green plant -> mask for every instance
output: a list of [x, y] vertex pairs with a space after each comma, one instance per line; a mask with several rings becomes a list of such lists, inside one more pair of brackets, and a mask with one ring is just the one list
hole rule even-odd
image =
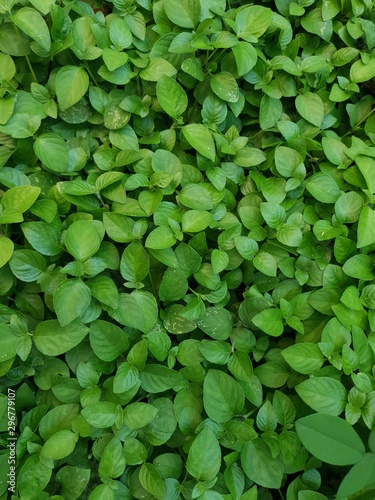
[[7, 499], [9, 468], [7, 390], [14, 388], [17, 417], [16, 484], [12, 498], [26, 500], [87, 498], [91, 500], [154, 499], [247, 500], [281, 498], [300, 500], [373, 498], [375, 493], [374, 427], [375, 293], [374, 255], [375, 243], [375, 145], [374, 84], [375, 14], [371, 0], [279, 0], [254, 4], [231, 0], [115, 0], [105, 3], [62, 0], [0, 0], [0, 370], [2, 394], [0, 398], [0, 496]]

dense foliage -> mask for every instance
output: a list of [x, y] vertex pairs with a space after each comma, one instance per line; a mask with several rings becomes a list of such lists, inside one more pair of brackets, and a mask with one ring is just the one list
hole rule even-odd
[[257, 2], [214, 0], [118, 0], [90, 5], [78, 0], [0, 0], [0, 353], [1, 399], [0, 496], [8, 499], [8, 388], [16, 390], [17, 486], [12, 499], [157, 499], [246, 500], [265, 499], [311, 500], [375, 497], [375, 267], [375, 119], [374, 108], [375, 46], [374, 3], [370, 0], [283, 0]]

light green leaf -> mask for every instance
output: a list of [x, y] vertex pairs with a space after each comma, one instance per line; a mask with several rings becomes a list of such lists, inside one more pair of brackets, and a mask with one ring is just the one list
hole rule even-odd
[[138, 429], [143, 427], [150, 423], [155, 417], [158, 412], [157, 408], [149, 404], [138, 402], [140, 403], [134, 403], [127, 405], [124, 411], [124, 421], [129, 428], [134, 429]]
[[62, 252], [61, 237], [61, 232], [54, 226], [45, 222], [29, 222], [21, 224], [21, 228], [26, 238], [34, 249], [43, 255], [54, 256]]
[[306, 188], [314, 198], [323, 203], [335, 203], [341, 195], [340, 189], [335, 181], [330, 175], [323, 173], [318, 173], [306, 180]]
[[54, 306], [57, 317], [61, 326], [64, 327], [68, 325], [73, 321], [84, 314], [91, 301], [91, 292], [88, 286], [79, 279], [69, 279], [60, 283], [54, 292], [53, 301]]
[[143, 280], [147, 275], [149, 271], [149, 258], [147, 252], [139, 241], [134, 241], [127, 246], [124, 251], [121, 257], [120, 267], [120, 271], [123, 278], [128, 281], [135, 282], [139, 282]]
[[155, 249], [165, 249], [173, 246], [177, 241], [173, 232], [170, 228], [165, 226], [161, 226], [154, 229], [148, 236], [145, 243], [146, 248]]
[[66, 352], [72, 349], [84, 339], [90, 329], [81, 323], [73, 323], [66, 326], [61, 326], [57, 320], [47, 320], [39, 323], [35, 330], [33, 338], [36, 346], [41, 353], [50, 356], [57, 356]]
[[171, 21], [178, 26], [185, 28], [194, 28], [199, 19], [201, 7], [199, 0], [164, 0], [164, 6], [166, 14]]
[[183, 214], [182, 221], [182, 231], [186, 233], [191, 232], [193, 233], [202, 231], [212, 222], [213, 218], [212, 214], [206, 211], [198, 210], [189, 210]]
[[316, 344], [306, 342], [295, 344], [281, 351], [282, 356], [291, 367], [297, 372], [305, 374], [310, 374], [321, 368], [324, 362], [324, 357]]
[[30, 500], [41, 493], [49, 483], [52, 473], [52, 469], [41, 462], [38, 454], [28, 457], [20, 469], [17, 479], [17, 484], [20, 496], [26, 500]]
[[313, 409], [318, 412], [338, 416], [343, 410], [345, 406], [347, 393], [345, 388], [337, 379], [326, 377], [315, 377], [304, 381], [296, 386], [296, 391], [303, 401]]
[[68, 65], [63, 67], [57, 72], [56, 79], [56, 93], [58, 102], [62, 111], [63, 111], [77, 103], [85, 94], [89, 85], [89, 78], [86, 72], [82, 67]]
[[102, 401], [97, 403], [91, 404], [85, 407], [81, 412], [82, 415], [89, 424], [99, 429], [104, 428], [111, 427], [115, 422], [117, 413], [116, 412], [116, 406], [114, 403]]
[[370, 207], [366, 205], [362, 210], [360, 215], [358, 224], [357, 243], [357, 248], [361, 248], [365, 246], [373, 244], [375, 241], [375, 212]]
[[47, 52], [49, 52], [51, 45], [50, 33], [47, 25], [43, 18], [36, 10], [29, 7], [23, 7], [16, 12], [12, 17], [13, 23], [36, 42]]
[[145, 333], [148, 333], [156, 323], [158, 315], [158, 309], [156, 301], [153, 295], [148, 292], [139, 291], [135, 291], [130, 294], [120, 293], [120, 300], [118, 308], [110, 311], [110, 315], [121, 324], [137, 329]]
[[102, 456], [100, 457], [99, 470], [99, 474], [102, 481], [108, 480], [110, 478], [115, 478], [121, 476], [125, 469], [125, 464], [124, 449], [120, 440], [115, 437], [110, 440], [110, 441], [104, 449]]
[[4, 236], [0, 236], [0, 268], [4, 266], [10, 259], [13, 253], [14, 247], [13, 241]]
[[4, 193], [1, 200], [1, 204], [4, 209], [16, 209], [20, 212], [25, 212], [34, 204], [38, 197], [41, 191], [39, 187], [31, 186], [16, 186], [9, 189]]
[[271, 336], [277, 337], [283, 334], [284, 327], [282, 322], [283, 314], [279, 309], [266, 309], [255, 315], [252, 319], [253, 323], [259, 328], [266, 333]]
[[352, 82], [359, 83], [366, 82], [370, 80], [375, 77], [375, 60], [371, 59], [365, 64], [360, 58], [351, 66], [350, 71], [350, 78]]
[[257, 54], [255, 49], [250, 43], [244, 42], [240, 42], [235, 45], [232, 49], [236, 62], [238, 75], [242, 76], [249, 72], [255, 65], [257, 61]]
[[157, 97], [160, 105], [169, 116], [176, 119], [182, 115], [188, 106], [188, 99], [186, 93], [179, 83], [165, 74], [163, 74], [156, 84], [156, 91]]
[[158, 499], [164, 499], [166, 495], [166, 486], [164, 481], [160, 474], [154, 465], [148, 463], [144, 463], [141, 468], [139, 474], [139, 479], [141, 484], [145, 490], [151, 494], [154, 498]]
[[223, 72], [215, 74], [211, 77], [210, 84], [213, 91], [219, 98], [225, 101], [233, 103], [237, 102], [239, 98], [239, 91], [237, 83], [235, 79], [231, 73], [227, 72]]
[[41, 456], [47, 458], [51, 459], [56, 460], [64, 458], [74, 451], [75, 446], [78, 439], [78, 435], [68, 430], [60, 430], [47, 439], [41, 450]]
[[70, 225], [65, 236], [65, 244], [70, 254], [76, 259], [82, 263], [91, 257], [99, 250], [104, 234], [104, 228], [102, 223], [98, 221], [79, 220]]
[[324, 115], [324, 106], [322, 101], [320, 97], [316, 94], [310, 92], [306, 92], [306, 93], [298, 95], [295, 100], [296, 109], [301, 116], [307, 121], [311, 123], [317, 127], [320, 127], [322, 123]]
[[216, 477], [221, 467], [221, 451], [219, 443], [214, 433], [210, 427], [205, 426], [195, 439], [189, 450], [186, 466], [187, 471], [198, 481], [210, 481]]
[[199, 124], [190, 124], [183, 127], [182, 130], [185, 137], [189, 144], [195, 149], [203, 156], [211, 161], [215, 161], [215, 145], [212, 137], [209, 131], [203, 125]]

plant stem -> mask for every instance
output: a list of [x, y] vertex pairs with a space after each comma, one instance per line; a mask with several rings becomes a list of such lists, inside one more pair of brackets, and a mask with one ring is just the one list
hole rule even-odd
[[38, 81], [33, 68], [30, 60], [27, 54], [26, 53], [25, 57], [29, 68], [35, 82], [38, 83]]
[[91, 71], [89, 66], [87, 62], [85, 60], [85, 67], [91, 78], [96, 86], [99, 87], [99, 86], [94, 76]]
[[279, 488], [278, 491], [282, 500], [284, 500], [284, 498], [283, 494]]

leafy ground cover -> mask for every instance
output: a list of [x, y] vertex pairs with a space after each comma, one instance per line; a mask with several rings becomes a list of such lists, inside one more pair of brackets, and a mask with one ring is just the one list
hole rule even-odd
[[[0, 364], [1, 498], [75, 500], [159, 499], [264, 500], [374, 499], [375, 495], [375, 263], [375, 118], [374, 111], [375, 44], [374, 5], [371, 0], [281, 0], [254, 3], [219, 0], [115, 0], [91, 5], [77, 0], [0, 0]], [[16, 392], [16, 487], [8, 492], [9, 454], [9, 388]]]

